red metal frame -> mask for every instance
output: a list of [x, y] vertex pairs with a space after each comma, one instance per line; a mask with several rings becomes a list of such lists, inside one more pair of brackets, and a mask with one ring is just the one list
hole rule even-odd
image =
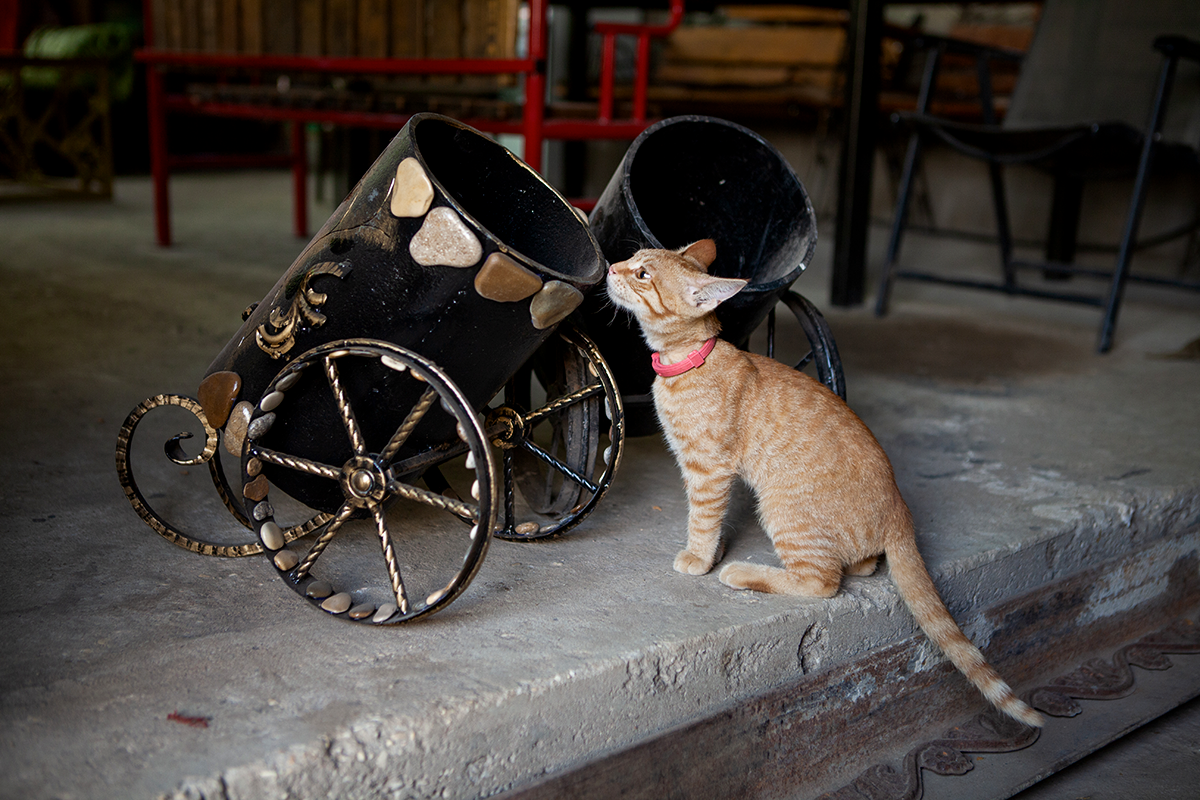
[[[183, 96], [166, 94], [162, 72], [168, 68], [251, 69], [370, 75], [425, 74], [517, 74], [525, 77], [525, 99], [521, 121], [467, 118], [462, 121], [484, 132], [522, 134], [525, 141], [524, 161], [540, 173], [542, 166], [542, 143], [547, 139], [634, 139], [646, 126], [650, 38], [666, 36], [681, 23], [685, 0], [670, 0], [669, 17], [663, 25], [599, 23], [594, 28], [603, 38], [599, 112], [597, 119], [546, 119], [546, 65], [548, 0], [531, 0], [526, 58], [519, 59], [411, 59], [270, 55], [255, 56], [156, 50], [153, 40], [152, 2], [143, 4], [146, 45], [135, 57], [148, 66], [147, 75], [150, 152], [153, 178], [156, 239], [162, 247], [171, 244], [169, 167], [196, 161], [170, 157], [167, 144], [166, 115], [170, 112], [291, 122], [290, 153], [294, 199], [294, 228], [298, 237], [307, 236], [307, 164], [303, 126], [310, 122], [399, 130], [412, 115], [393, 113], [269, 107], [229, 102], [197, 102]], [[615, 41], [621, 35], [637, 36], [637, 58], [631, 119], [614, 119]]]

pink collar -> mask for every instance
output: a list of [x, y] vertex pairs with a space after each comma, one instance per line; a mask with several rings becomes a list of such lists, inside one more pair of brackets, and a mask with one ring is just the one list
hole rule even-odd
[[687, 372], [704, 364], [706, 358], [714, 349], [717, 339], [713, 337], [706, 341], [700, 349], [691, 351], [684, 360], [668, 365], [662, 364], [659, 353], [652, 353], [652, 365], [655, 372], [661, 377], [674, 377]]

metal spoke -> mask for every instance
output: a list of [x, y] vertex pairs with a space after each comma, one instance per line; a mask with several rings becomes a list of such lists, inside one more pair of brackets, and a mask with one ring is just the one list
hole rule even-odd
[[342, 526], [350, 518], [355, 508], [347, 502], [339, 508], [337, 513], [310, 549], [303, 560], [294, 570], [295, 580], [301, 580], [307, 576], [312, 567]]
[[390, 463], [420, 421], [425, 415], [438, 397], [436, 390], [431, 387], [426, 389], [422, 396], [417, 403], [410, 411], [406, 418], [396, 431], [381, 454], [381, 460], [385, 465]]
[[409, 602], [396, 559], [389, 532], [387, 529], [383, 510], [381, 504], [373, 504], [371, 509], [374, 516], [389, 576], [391, 588], [396, 600], [397, 605], [401, 613], [409, 613]]
[[810, 350], [795, 366], [796, 371], [804, 369], [807, 365], [813, 361], [814, 355], [814, 351]]
[[593, 493], [599, 490], [598, 486], [526, 438], [521, 444], [538, 458]]
[[323, 361], [325, 371], [340, 415], [349, 437], [352, 448], [355, 455], [361, 456], [366, 454], [366, 445], [351, 407], [347, 396], [341, 384], [336, 366], [332, 357], [328, 356]]
[[333, 480], [339, 480], [341, 476], [341, 469], [309, 460], [281, 453], [263, 447], [253, 447], [251, 455], [265, 462]]
[[566, 407], [595, 396], [603, 394], [604, 390], [600, 383], [594, 383], [572, 393], [561, 397], [542, 407], [523, 415], [523, 419], [530, 428], [545, 417]]
[[446, 511], [475, 522], [479, 522], [479, 510], [477, 506], [455, 499], [436, 494], [399, 481], [393, 480], [388, 483], [387, 490], [404, 498]]

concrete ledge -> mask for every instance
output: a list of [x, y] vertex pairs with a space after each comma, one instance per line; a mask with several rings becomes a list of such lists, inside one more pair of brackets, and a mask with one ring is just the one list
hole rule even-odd
[[[470, 590], [444, 613], [402, 629], [361, 632], [302, 607], [260, 561], [203, 558], [169, 546], [141, 524], [124, 502], [111, 466], [116, 429], [134, 402], [161, 391], [192, 393], [208, 361], [237, 327], [241, 309], [271, 285], [298, 245], [286, 236], [286, 207], [276, 237], [254, 221], [286, 196], [286, 175], [179, 178], [180, 248], [163, 253], [151, 246], [147, 183], [119, 182], [114, 207], [18, 207], [0, 269], [7, 288], [0, 311], [5, 375], [0, 493], [5, 508], [6, 588], [0, 621], [8, 645], [0, 662], [0, 796], [141, 798], [482, 797], [561, 779], [586, 763], [731, 717], [775, 727], [776, 755], [816, 793], [868, 764], [855, 757], [816, 765], [807, 761], [871, 710], [899, 730], [892, 747], [979, 708], [979, 700], [923, 643], [885, 574], [848, 581], [837, 599], [805, 602], [729, 591], [713, 576], [683, 577], [669, 568], [683, 537], [684, 500], [675, 468], [656, 439], [633, 441], [611, 493], [585, 526], [562, 540], [534, 545], [496, 542]], [[1200, 449], [1200, 375], [1194, 363], [1148, 359], [1198, 336], [1193, 308], [1134, 291], [1123, 315], [1119, 349], [1108, 357], [1093, 356], [1094, 313], [958, 294], [952, 304], [934, 292], [881, 321], [860, 312], [828, 314], [847, 364], [851, 401], [889, 451], [921, 532], [920, 547], [954, 615], [1018, 686], [1034, 683], [1060, 663], [1048, 655], [1067, 631], [1085, 638], [1065, 650], [1082, 655], [1089, 642], [1169, 616], [1192, 601], [1200, 501], [1195, 455]], [[773, 560], [744, 493], [731, 516], [726, 559]], [[201, 526], [229, 524], [215, 497], [200, 495], [191, 517]], [[711, 758], [731, 775], [744, 768], [738, 751], [718, 751]], [[787, 732], [783, 724], [803, 719], [830, 734]], [[208, 719], [206, 729], [170, 721], [171, 712]], [[882, 752], [886, 743], [866, 737], [857, 753]], [[812, 274], [797, 289], [824, 285]]]

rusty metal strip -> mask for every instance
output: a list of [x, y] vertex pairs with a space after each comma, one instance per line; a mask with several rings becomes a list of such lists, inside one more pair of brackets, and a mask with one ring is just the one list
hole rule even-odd
[[[851, 783], [833, 792], [822, 795], [819, 800], [918, 800], [923, 794], [922, 769], [944, 776], [967, 774], [974, 766], [965, 753], [1007, 753], [1023, 749], [1037, 741], [1040, 731], [1021, 724], [992, 709], [974, 718], [971, 722], [950, 729], [943, 738], [915, 747], [906, 754], [899, 769], [887, 764], [877, 764], [864, 771]], [[1190, 620], [1181, 620], [1116, 651], [1110, 660], [1091, 659], [1074, 670], [1024, 694], [1023, 698], [1038, 710], [1055, 717], [1074, 717], [1083, 711], [1076, 699], [1111, 700], [1125, 697], [1133, 691], [1136, 678], [1132, 665], [1149, 670], [1167, 670], [1172, 664], [1167, 654], [1200, 654], [1200, 628]]]

